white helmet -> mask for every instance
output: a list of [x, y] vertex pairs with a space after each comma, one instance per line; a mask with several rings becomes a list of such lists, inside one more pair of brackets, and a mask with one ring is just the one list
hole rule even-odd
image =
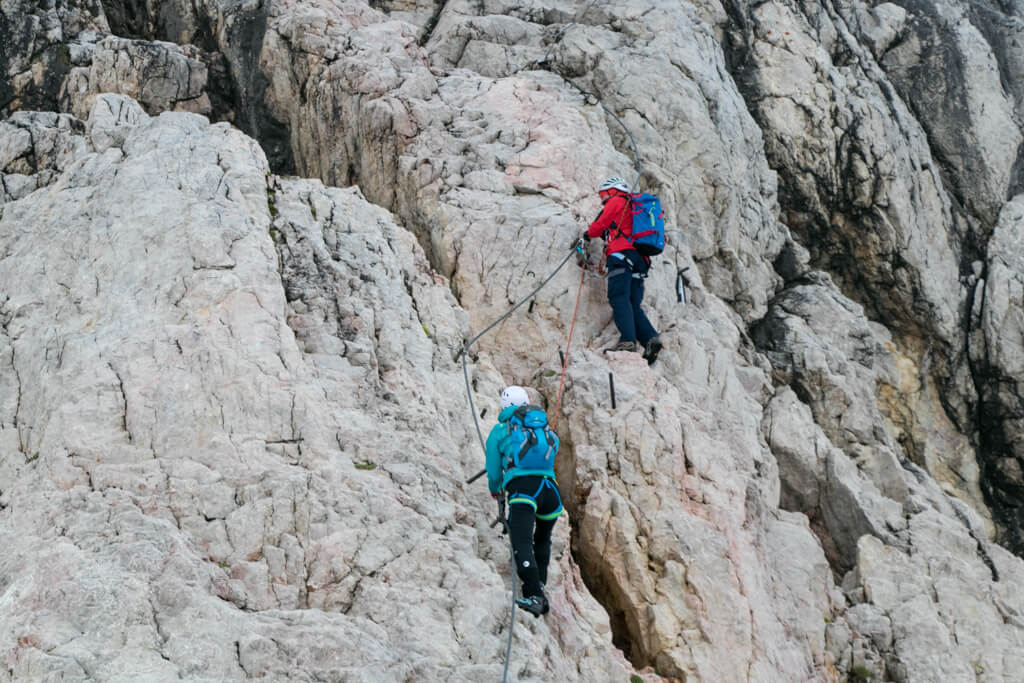
[[510, 406], [521, 406], [529, 404], [529, 398], [525, 389], [518, 386], [513, 385], [505, 388], [501, 394], [500, 401], [500, 406], [502, 410]]
[[629, 192], [629, 187], [623, 178], [617, 176], [613, 177], [609, 177], [600, 184], [599, 191], [603, 191], [611, 189], [617, 189], [623, 192]]

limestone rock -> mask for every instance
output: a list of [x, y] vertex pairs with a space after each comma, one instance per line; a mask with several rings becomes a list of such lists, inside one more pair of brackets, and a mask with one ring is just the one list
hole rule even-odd
[[68, 109], [79, 118], [87, 119], [96, 93], [116, 93], [131, 96], [151, 114], [166, 111], [189, 111], [205, 114], [211, 113], [210, 99], [206, 92], [207, 80], [207, 67], [203, 62], [187, 54], [196, 50], [185, 50], [171, 43], [130, 40], [110, 36], [98, 42], [92, 50], [90, 65], [74, 68], [70, 74], [64, 89], [64, 96], [69, 102]]
[[[786, 288], [772, 303], [769, 313], [753, 332], [759, 346], [767, 351], [777, 374], [788, 383], [811, 409], [815, 421], [824, 431], [828, 446], [815, 439], [805, 446], [806, 436], [786, 429], [785, 435], [771, 439], [778, 452], [808, 453], [796, 457], [791, 488], [801, 511], [819, 495], [807, 487], [808, 480], [821, 479], [831, 446], [839, 446], [886, 497], [902, 502], [908, 494], [905, 461], [909, 460], [926, 469], [950, 493], [968, 501], [987, 518], [979, 471], [970, 443], [949, 420], [927, 379], [921, 379], [915, 365], [899, 353], [886, 329], [868, 322], [861, 307], [838, 293], [823, 273], [808, 273], [805, 283]], [[777, 412], [785, 424], [803, 409], [784, 393], [785, 409]], [[817, 476], [805, 477], [810, 461], [816, 462]], [[855, 548], [847, 543], [845, 551], [848, 558]], [[859, 533], [847, 540], [855, 544]]]
[[87, 127], [90, 141], [94, 150], [101, 153], [111, 148], [121, 148], [130, 132], [148, 117], [137, 102], [129, 97], [107, 94], [96, 96], [88, 118]]
[[875, 45], [874, 57], [930, 136], [934, 156], [949, 160], [950, 184], [972, 216], [980, 219], [978, 229], [987, 230], [994, 222], [1014, 180], [1015, 149], [1024, 138], [1017, 116], [1021, 102], [1019, 86], [1004, 87], [1001, 71], [1015, 72], [1022, 65], [1020, 53], [1011, 43], [1021, 17], [1007, 16], [993, 7], [943, 0], [925, 2], [911, 13], [885, 8], [877, 12], [901, 38], [888, 45]]
[[[1019, 190], [1019, 9], [1011, 3], [699, 3], [429, 2], [343, 0], [4, 3], [0, 9], [1, 113], [17, 112], [0, 126], [0, 529], [1, 679], [495, 680], [502, 674], [512, 576], [506, 541], [489, 527], [493, 505], [480, 486], [461, 483], [482, 466], [476, 427], [489, 428], [500, 387], [519, 382], [550, 412], [564, 443], [558, 470], [568, 515], [556, 532], [548, 617], [516, 621], [510, 676], [519, 680], [849, 680], [1011, 680], [1021, 668], [1022, 561], [991, 541], [1020, 552], [1017, 356], [1020, 200], [1004, 202]], [[559, 265], [599, 206], [593, 188], [614, 173], [662, 196], [670, 239], [646, 283], [645, 305], [667, 345], [657, 363], [599, 351], [615, 339], [602, 281]], [[467, 351], [465, 371], [453, 358], [466, 341], [527, 297], [526, 303]]]
[[21, 112], [0, 123], [0, 183], [2, 187], [0, 205], [7, 201], [20, 199], [39, 188], [48, 185], [80, 155], [90, 150], [83, 136], [84, 126], [82, 122], [70, 116], [46, 112]]
[[[3, 557], [5, 658], [18, 678], [60, 675], [72, 680], [188, 676], [234, 680], [249, 676], [363, 676], [364, 681], [416, 677], [494, 678], [499, 672], [508, 595], [497, 567], [507, 566], [507, 547], [476, 510], [488, 497], [467, 496], [460, 480], [480, 462], [465, 421], [461, 374], [451, 360], [466, 325], [447, 287], [430, 269], [413, 237], [355, 191], [325, 188], [316, 182], [270, 178], [259, 146], [225, 125], [186, 114], [108, 116], [116, 97], [97, 100], [89, 131], [123, 143], [81, 156], [53, 184], [6, 206], [0, 226], [6, 256], [1, 262], [4, 378], [3, 427]], [[567, 680], [626, 677], [630, 669], [612, 647], [605, 617], [573, 574], [562, 527], [552, 590], [556, 627], [573, 655], [552, 657], [541, 674]], [[534, 632], [539, 625], [518, 628], [520, 651], [540, 653], [551, 641]], [[24, 251], [39, 240], [76, 245], [66, 252], [25, 260]], [[59, 613], [31, 608], [60, 595]], [[49, 326], [38, 322], [57, 310]]]

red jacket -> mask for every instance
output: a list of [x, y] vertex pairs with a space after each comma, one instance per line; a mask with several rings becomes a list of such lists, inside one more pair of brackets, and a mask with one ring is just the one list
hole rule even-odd
[[588, 227], [587, 234], [590, 238], [601, 237], [607, 229], [608, 235], [605, 251], [606, 254], [612, 254], [634, 248], [626, 237], [631, 236], [633, 220], [628, 197], [625, 193], [617, 193], [606, 201], [599, 217]]

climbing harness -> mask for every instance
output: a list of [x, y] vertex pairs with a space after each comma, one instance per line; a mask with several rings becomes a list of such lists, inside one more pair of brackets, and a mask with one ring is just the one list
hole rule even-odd
[[[583, 240], [579, 239], [573, 246], [573, 249], [558, 265], [534, 290], [481, 332], [465, 343], [456, 355], [455, 360], [461, 359], [466, 390], [475, 427], [481, 447], [486, 457], [486, 446], [479, 423], [473, 399], [466, 358], [469, 354], [469, 347], [497, 325], [506, 319], [527, 301], [532, 299], [564, 266], [573, 255], [586, 254], [582, 248]], [[503, 526], [503, 534], [508, 535], [510, 544], [513, 584], [510, 622], [503, 677], [503, 681], [507, 681], [507, 677], [516, 613], [516, 570], [515, 557], [505, 513], [505, 500], [502, 496], [498, 501], [498, 516], [491, 524], [492, 529], [499, 521]], [[578, 290], [568, 337], [564, 353], [560, 352], [562, 364], [560, 381], [556, 400], [552, 429], [556, 428], [560, 403], [568, 361], [568, 356], [582, 292], [582, 286], [589, 268], [582, 268]], [[485, 474], [486, 467], [466, 481], [468, 485]]]
[[[639, 154], [635, 138], [630, 130], [618, 115], [609, 108], [595, 95], [564, 74], [549, 68], [551, 64], [550, 58], [553, 50], [567, 30], [579, 22], [589, 9], [600, 0], [592, 0], [573, 19], [570, 23], [559, 30], [547, 51], [543, 59], [536, 60], [533, 65], [552, 71], [580, 93], [588, 103], [592, 102], [598, 104], [606, 114], [619, 124], [627, 137], [631, 146], [634, 165], [637, 175], [631, 186], [633, 194], [637, 192], [640, 180], [643, 175], [644, 167]], [[676, 248], [674, 262], [677, 270], [677, 303], [686, 303], [686, 295], [685, 288], [691, 284], [683, 273], [690, 268], [680, 266], [678, 257], [680, 249]], [[600, 276], [605, 276], [602, 262]]]

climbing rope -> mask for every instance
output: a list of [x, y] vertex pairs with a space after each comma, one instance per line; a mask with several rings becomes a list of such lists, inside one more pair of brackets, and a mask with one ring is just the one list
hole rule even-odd
[[[582, 252], [581, 244], [575, 243], [571, 251], [558, 265], [534, 290], [481, 332], [465, 343], [456, 356], [456, 360], [461, 359], [466, 391], [479, 442], [486, 458], [486, 447], [472, 395], [472, 388], [468, 371], [467, 359], [469, 347], [538, 293], [564, 266], [575, 253]], [[512, 586], [509, 629], [502, 682], [507, 682], [516, 613], [516, 570], [514, 546], [508, 528], [503, 499], [498, 500], [498, 516], [491, 525], [492, 527], [499, 522], [503, 525], [503, 532], [509, 537], [511, 564]], [[562, 360], [561, 375], [556, 400], [552, 428], [556, 430], [560, 403], [568, 361], [570, 347], [582, 292], [582, 286], [590, 264], [582, 263], [580, 281], [567, 341]], [[487, 472], [485, 468], [466, 481], [468, 485]]]
[[584, 281], [587, 270], [582, 268], [580, 277], [580, 281], [565, 351], [562, 357], [562, 362], [561, 375], [554, 409], [552, 429], [556, 431], [558, 419], [560, 403], [568, 361], [571, 342], [576, 319]]
[[[533, 290], [504, 314], [467, 342], [463, 346], [456, 355], [456, 360], [461, 359], [466, 391], [479, 442], [486, 458], [486, 447], [472, 395], [472, 388], [468, 371], [467, 359], [469, 347], [497, 325], [508, 318], [512, 313], [537, 294], [564, 266], [574, 254], [583, 252], [581, 244], [577, 241], [569, 253], [547, 277]], [[513, 585], [508, 639], [507, 643], [503, 676], [503, 682], [507, 681], [516, 613], [516, 570], [514, 550], [508, 529], [503, 502], [499, 500], [498, 504], [499, 510], [498, 518], [491, 524], [492, 528], [498, 521], [503, 525], [504, 533], [509, 536]], [[552, 429], [556, 429], [560, 403], [568, 360], [568, 356], [582, 292], [582, 286], [590, 264], [584, 262], [581, 266], [581, 275], [566, 347], [562, 359], [561, 377], [555, 404], [554, 419]], [[468, 485], [487, 472], [485, 468], [466, 481]]]
[[[635, 138], [627, 125], [595, 95], [584, 88], [570, 78], [562, 74], [558, 74], [563, 80], [581, 93], [585, 99], [596, 101], [608, 116], [614, 119], [624, 131], [630, 143], [632, 149], [634, 168], [637, 173], [631, 187], [634, 194], [638, 192], [640, 179], [642, 178], [644, 167], [640, 158]], [[690, 279], [684, 274], [689, 270], [689, 266], [679, 266], [679, 249], [676, 248], [674, 258], [674, 263], [676, 270], [676, 281], [675, 286], [678, 303], [686, 303], [686, 288], [690, 286]], [[550, 62], [549, 57], [552, 49], [564, 33], [563, 29], [556, 36], [555, 41], [550, 47], [543, 60], [537, 60], [535, 64], [545, 66]], [[593, 5], [598, 0], [593, 0], [586, 8], [583, 13]], [[678, 230], [666, 231], [666, 237], [669, 232], [683, 233]], [[600, 270], [604, 269], [605, 264], [601, 263]], [[579, 16], [572, 23], [577, 23]]]

